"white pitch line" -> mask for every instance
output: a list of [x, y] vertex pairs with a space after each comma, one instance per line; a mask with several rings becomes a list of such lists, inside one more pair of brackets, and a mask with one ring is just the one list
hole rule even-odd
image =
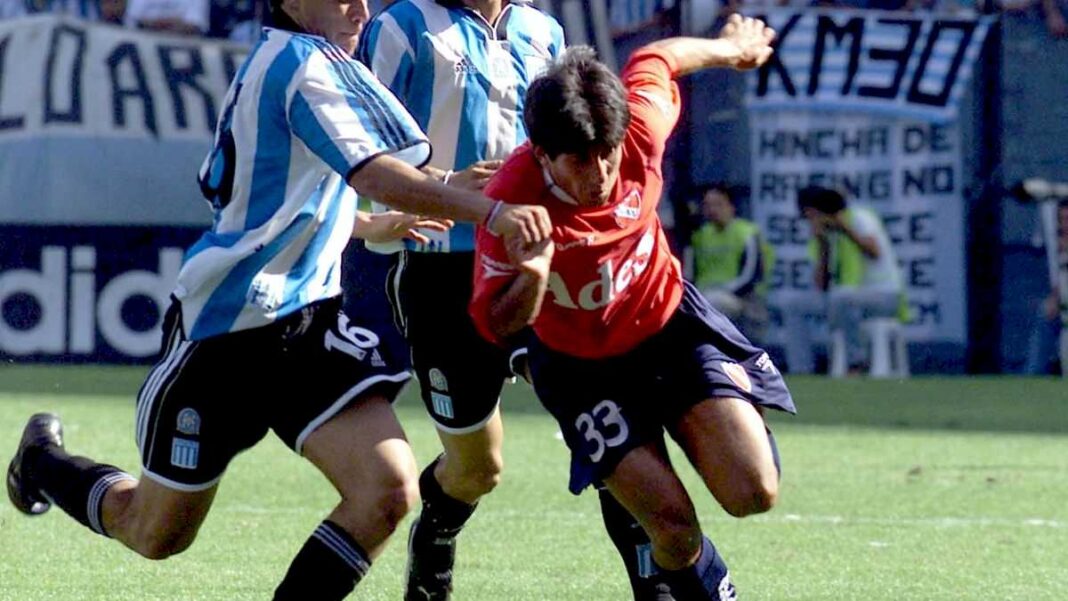
[[856, 516], [851, 517], [830, 515], [803, 515], [787, 513], [780, 515], [767, 515], [757, 516], [747, 519], [759, 522], [814, 523], [841, 525], [918, 526], [941, 528], [964, 527], [1022, 527], [1063, 528], [1068, 526], [1065, 522], [1039, 518], [999, 518], [975, 516], [961, 517], [937, 517], [903, 518]]
[[[909, 518], [827, 515], [806, 515], [791, 513], [774, 513], [744, 518], [746, 522], [773, 523], [826, 524], [848, 526], [855, 525], [904, 526], [941, 528], [996, 527], [1022, 527], [1060, 529], [1068, 527], [1068, 522], [1041, 518], [998, 518], [977, 516], [959, 517], [931, 517]], [[299, 515], [323, 512], [323, 507], [274, 507], [247, 505], [231, 505], [218, 507], [219, 512], [260, 515]], [[569, 511], [549, 510], [536, 512], [537, 519], [551, 519], [557, 521], [578, 521], [600, 519], [597, 514], [585, 511]], [[499, 519], [528, 518], [533, 514], [518, 510], [504, 508], [493, 511], [494, 516]], [[738, 520], [725, 515], [702, 515], [700, 519], [726, 522]]]

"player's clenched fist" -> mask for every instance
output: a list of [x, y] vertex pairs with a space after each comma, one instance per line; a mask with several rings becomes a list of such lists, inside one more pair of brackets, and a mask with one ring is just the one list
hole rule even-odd
[[503, 237], [508, 244], [515, 242], [521, 242], [526, 245], [532, 245], [551, 237], [552, 227], [548, 212], [543, 206], [508, 204], [497, 202], [486, 221], [486, 226], [488, 230]]

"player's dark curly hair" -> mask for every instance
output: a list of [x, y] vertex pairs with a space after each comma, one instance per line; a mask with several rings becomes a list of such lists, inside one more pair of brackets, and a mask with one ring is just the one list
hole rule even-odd
[[823, 213], [831, 215], [835, 214], [845, 209], [846, 205], [845, 199], [842, 193], [836, 190], [819, 186], [808, 186], [797, 191], [797, 204], [799, 212], [803, 212], [805, 208], [811, 208]]
[[596, 58], [595, 50], [587, 46], [577, 46], [569, 49], [551, 65], [546, 73], [532, 82], [526, 94], [523, 118], [532, 143], [543, 150], [552, 160], [561, 154], [587, 155], [616, 147], [622, 143], [630, 118], [625, 89], [617, 76]]

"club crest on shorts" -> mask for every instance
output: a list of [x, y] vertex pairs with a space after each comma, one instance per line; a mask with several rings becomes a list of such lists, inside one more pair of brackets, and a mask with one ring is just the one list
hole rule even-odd
[[199, 442], [191, 440], [175, 437], [172, 442], [171, 463], [173, 466], [185, 469], [196, 469], [198, 463], [199, 447]]
[[720, 363], [724, 372], [738, 388], [747, 393], [752, 393], [752, 383], [744, 367], [739, 364], [725, 361]]
[[199, 435], [201, 419], [197, 411], [191, 408], [185, 408], [178, 412], [176, 428], [178, 432], [183, 434], [195, 436]]
[[444, 418], [451, 419], [455, 417], [451, 396], [432, 391], [430, 394], [434, 412], [438, 415]]
[[428, 373], [428, 378], [433, 389], [443, 392], [448, 392], [448, 383], [446, 377], [440, 369], [436, 368], [431, 368]]

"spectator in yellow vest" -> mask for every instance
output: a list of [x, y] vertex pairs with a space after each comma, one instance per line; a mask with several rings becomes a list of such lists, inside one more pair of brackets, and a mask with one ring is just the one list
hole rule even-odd
[[[860, 367], [867, 362], [867, 345], [862, 344], [860, 323], [864, 320], [879, 317], [907, 318], [902, 278], [894, 249], [881, 219], [872, 209], [848, 205], [844, 196], [836, 190], [813, 186], [798, 191], [797, 202], [800, 213], [810, 224], [809, 256], [812, 261], [815, 288], [826, 293], [827, 322], [831, 331], [841, 330], [845, 336], [849, 366]], [[793, 311], [787, 311], [784, 316], [787, 333], [786, 352], [791, 371], [797, 372], [812, 371], [812, 349], [805, 325], [794, 322]]]
[[773, 263], [770, 247], [764, 241], [758, 226], [750, 221], [736, 216], [736, 207], [728, 189], [720, 184], [707, 187], [702, 196], [702, 213], [706, 223], [694, 232], [691, 238], [693, 281], [710, 303], [734, 322], [747, 337], [758, 342], [763, 339], [768, 323], [768, 312], [766, 302], [767, 276]]

